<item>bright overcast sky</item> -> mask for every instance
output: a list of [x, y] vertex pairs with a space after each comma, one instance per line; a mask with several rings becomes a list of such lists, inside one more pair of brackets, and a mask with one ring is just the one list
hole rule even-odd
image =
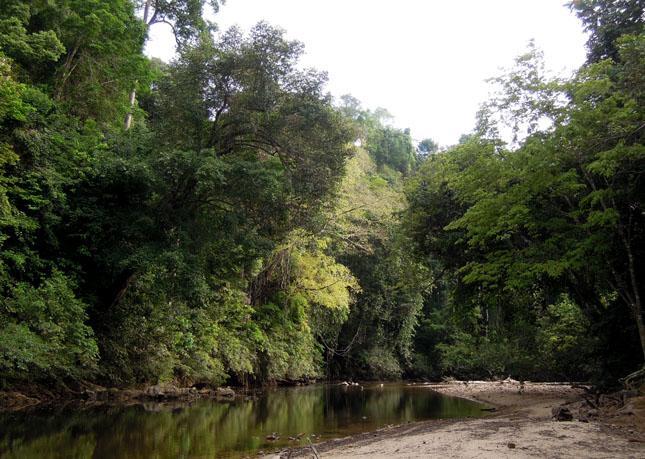
[[[472, 131], [476, 109], [486, 98], [489, 89], [484, 80], [500, 73], [500, 68], [512, 66], [514, 57], [522, 53], [531, 38], [544, 51], [547, 68], [557, 73], [569, 74], [584, 62], [586, 39], [578, 19], [564, 6], [565, 0], [227, 0], [215, 19], [221, 30], [237, 24], [245, 31], [262, 19], [286, 30], [288, 38], [297, 39], [305, 44], [304, 65], [327, 71], [329, 75], [328, 89], [335, 96], [349, 93], [361, 100], [366, 108], [384, 107], [395, 116], [395, 126], [411, 128], [413, 139], [433, 138], [443, 146], [456, 143], [460, 135]], [[174, 42], [165, 26], [155, 25], [151, 31], [147, 54], [167, 60], [172, 59]]]

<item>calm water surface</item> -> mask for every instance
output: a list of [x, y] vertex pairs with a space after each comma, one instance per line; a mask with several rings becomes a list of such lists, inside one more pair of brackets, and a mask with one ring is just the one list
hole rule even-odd
[[[364, 388], [322, 385], [273, 389], [253, 399], [222, 403], [206, 400], [188, 404], [149, 404], [130, 406], [104, 406], [80, 409], [67, 407], [15, 413], [0, 413], [0, 457], [16, 459], [77, 458], [110, 459], [114, 458], [141, 459], [241, 457], [254, 454], [261, 450], [268, 452], [289, 446], [308, 445], [308, 435], [315, 434], [313, 442], [376, 429], [389, 424], [397, 424], [421, 420], [481, 415], [481, 405], [466, 400], [442, 396], [425, 387], [399, 384], [374, 384]], [[272, 442], [265, 438], [273, 432], [281, 438]], [[289, 440], [300, 435], [300, 440]]]

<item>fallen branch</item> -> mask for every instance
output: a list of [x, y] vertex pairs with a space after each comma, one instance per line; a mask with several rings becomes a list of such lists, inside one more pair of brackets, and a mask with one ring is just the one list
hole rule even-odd
[[627, 389], [634, 389], [640, 387], [640, 385], [645, 384], [645, 365], [644, 367], [634, 372], [619, 380], [623, 385]]
[[312, 442], [310, 437], [308, 437], [308, 440], [310, 444], [310, 447], [313, 452], [316, 459], [320, 459], [320, 457], [315, 447]]

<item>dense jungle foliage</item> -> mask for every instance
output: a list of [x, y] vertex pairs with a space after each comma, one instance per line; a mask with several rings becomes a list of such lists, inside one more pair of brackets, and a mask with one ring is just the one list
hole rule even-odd
[[[497, 377], [610, 380], [642, 366], [645, 344], [642, 304], [645, 250], [644, 45], [642, 0], [579, 0], [570, 5], [589, 32], [588, 63], [568, 80], [545, 76], [539, 51], [531, 46], [508, 73], [492, 81], [498, 91], [481, 109], [475, 130], [454, 146], [441, 149], [429, 138], [414, 146], [409, 131], [394, 128], [386, 109], [367, 110], [351, 95], [336, 101], [325, 91], [326, 74], [299, 64], [304, 45], [286, 38], [282, 30], [261, 22], [246, 34], [236, 28], [219, 32], [204, 16], [220, 6], [214, 0], [0, 0], [0, 389], [29, 383], [74, 387], [87, 381], [119, 386], [162, 382], [232, 384], [309, 380], [318, 378]], [[142, 54], [151, 26], [170, 23], [177, 42], [177, 57], [168, 64]]]

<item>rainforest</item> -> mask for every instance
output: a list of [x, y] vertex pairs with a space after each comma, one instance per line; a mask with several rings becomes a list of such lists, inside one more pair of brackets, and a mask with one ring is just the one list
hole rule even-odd
[[[476, 125], [456, 145], [440, 147], [434, 140], [413, 141], [409, 130], [393, 127], [387, 109], [368, 109], [350, 94], [336, 99], [326, 90], [326, 73], [300, 65], [304, 44], [287, 38], [284, 31], [263, 21], [247, 31], [236, 28], [218, 31], [204, 13], [221, 7], [216, 0], [0, 0], [0, 390], [80, 391], [90, 384], [123, 388], [169, 383], [181, 386], [241, 386], [322, 381], [403, 379], [504, 379], [589, 382], [607, 388], [643, 366], [645, 348], [643, 309], [645, 269], [645, 120], [645, 40], [641, 0], [578, 0], [568, 6], [588, 31], [587, 62], [569, 79], [546, 76], [540, 50], [531, 44], [509, 70], [490, 81], [495, 90], [478, 113]], [[177, 57], [170, 62], [149, 58], [143, 52], [150, 30], [161, 23], [172, 25]]]

